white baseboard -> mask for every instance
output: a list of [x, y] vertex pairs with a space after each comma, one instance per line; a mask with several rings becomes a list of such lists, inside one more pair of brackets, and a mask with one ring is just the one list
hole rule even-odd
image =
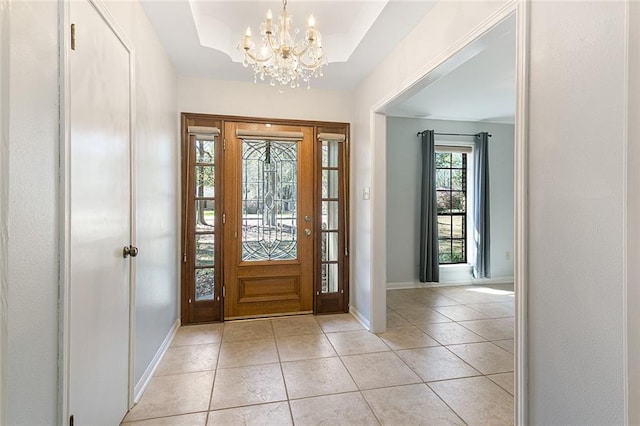
[[164, 355], [168, 349], [180, 325], [180, 319], [177, 318], [154, 357], [142, 376], [139, 382], [135, 385], [134, 392], [134, 404], [137, 404], [145, 391], [153, 375]]
[[387, 283], [386, 286], [387, 290], [421, 288], [442, 287], [447, 286], [470, 285], [482, 285], [499, 284], [514, 283], [514, 276], [508, 276], [506, 277], [500, 277], [476, 279], [472, 278], [464, 281], [446, 282], [431, 282], [427, 283], [417, 282], [395, 282]]
[[371, 330], [370, 324], [369, 320], [364, 317], [359, 311], [352, 306], [350, 306], [349, 309], [350, 314], [354, 316], [367, 330]]

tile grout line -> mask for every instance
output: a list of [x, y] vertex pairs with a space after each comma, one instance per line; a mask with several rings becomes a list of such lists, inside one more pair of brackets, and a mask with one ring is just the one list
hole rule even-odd
[[226, 325], [223, 320], [222, 327], [222, 332], [220, 338], [219, 347], [215, 365], [214, 376], [210, 394], [209, 402], [206, 419], [205, 426], [208, 424], [209, 417], [211, 410], [212, 412], [213, 393], [216, 382], [217, 375], [219, 368], [219, 364], [222, 351], [222, 347]]
[[272, 320], [270, 320], [271, 328], [272, 328], [274, 343], [275, 341], [276, 350], [278, 358], [278, 362], [281, 374], [284, 388], [285, 392], [286, 401], [292, 425], [295, 424], [294, 418], [291, 406], [287, 383], [284, 373], [282, 362], [282, 357], [281, 359], [280, 353], [277, 336], [276, 335]]

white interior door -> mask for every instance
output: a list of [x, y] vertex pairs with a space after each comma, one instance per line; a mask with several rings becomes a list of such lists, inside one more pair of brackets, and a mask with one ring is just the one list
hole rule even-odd
[[76, 425], [118, 425], [127, 411], [129, 386], [129, 298], [131, 258], [123, 258], [123, 248], [131, 242], [130, 106], [130, 50], [91, 1], [70, 1], [70, 18], [75, 27], [75, 50], [70, 50], [70, 166], [70, 214], [69, 409]]

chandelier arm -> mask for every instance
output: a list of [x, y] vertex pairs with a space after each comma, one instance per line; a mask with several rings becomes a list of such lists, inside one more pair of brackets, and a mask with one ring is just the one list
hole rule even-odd
[[312, 64], [308, 64], [301, 59], [303, 58], [299, 58], [299, 63], [303, 65], [305, 69], [312, 71], [313, 71], [322, 67], [325, 64], [321, 61], [316, 61], [316, 62]]
[[245, 55], [251, 59], [254, 63], [262, 63], [267, 62], [273, 57], [273, 53], [269, 56], [268, 57], [263, 59], [258, 57], [257, 56], [252, 54], [249, 50], [245, 50]]
[[273, 41], [273, 34], [269, 35], [267, 35], [266, 39], [271, 52], [271, 55], [268, 57], [270, 58], [274, 56], [274, 54], [280, 50], [280, 45], [276, 46]]
[[296, 56], [300, 57], [306, 53], [309, 49], [311, 46], [311, 44], [307, 42], [306, 41], [305, 46], [301, 51], [296, 51], [295, 46], [293, 46], [292, 53]]

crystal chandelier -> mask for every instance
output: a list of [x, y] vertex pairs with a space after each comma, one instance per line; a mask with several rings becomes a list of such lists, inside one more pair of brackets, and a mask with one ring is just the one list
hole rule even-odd
[[311, 77], [316, 78], [323, 75], [322, 68], [327, 62], [322, 49], [321, 34], [315, 27], [315, 20], [312, 14], [309, 18], [305, 36], [296, 41], [299, 29], [291, 30], [292, 18], [287, 11], [287, 0], [283, 0], [283, 11], [279, 18], [279, 26], [273, 22], [272, 11], [268, 10], [266, 19], [260, 26], [261, 41], [259, 47], [253, 42], [250, 27], [248, 27], [245, 35], [238, 47], [244, 54], [243, 66], [247, 67], [251, 65], [254, 72], [254, 82], [259, 75], [261, 80], [269, 77], [272, 87], [277, 83], [294, 88], [299, 86], [301, 81], [305, 82], [309, 89]]

